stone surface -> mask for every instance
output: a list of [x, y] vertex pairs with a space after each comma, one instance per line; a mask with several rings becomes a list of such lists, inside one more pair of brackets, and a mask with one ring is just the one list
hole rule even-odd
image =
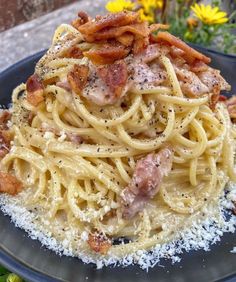
[[27, 21], [32, 20], [59, 8], [65, 5], [77, 1], [75, 0], [30, 0], [32, 1], [24, 0], [0, 0], [0, 31], [3, 31], [9, 28], [11, 28], [18, 24], [23, 23]]
[[99, 14], [103, 14], [105, 11], [104, 7], [107, 0], [83, 0], [62, 8], [46, 15], [26, 23], [22, 24], [10, 29], [0, 33], [0, 48], [1, 52], [0, 59], [0, 72], [18, 61], [50, 46], [53, 34], [57, 26], [63, 23], [70, 23], [73, 19], [77, 17], [77, 13], [79, 10], [83, 10], [87, 12], [92, 16]]

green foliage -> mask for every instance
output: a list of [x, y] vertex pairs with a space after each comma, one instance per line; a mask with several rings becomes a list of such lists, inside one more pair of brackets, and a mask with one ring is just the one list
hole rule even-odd
[[0, 282], [24, 282], [24, 280], [20, 278], [20, 277], [13, 273], [9, 273], [11, 272], [9, 271], [5, 268], [1, 266], [0, 267]]
[[[193, 27], [188, 24], [188, 19], [190, 18], [194, 19], [191, 12], [190, 5], [187, 4], [194, 1], [187, 1], [179, 0], [175, 1], [174, 8], [174, 13], [169, 13], [167, 9], [165, 17], [170, 25], [170, 32], [183, 39], [188, 42], [197, 44], [217, 50], [229, 54], [236, 54], [236, 36], [232, 32], [233, 29], [236, 29], [236, 23], [230, 23], [231, 19], [236, 15], [236, 11], [229, 16], [229, 20], [227, 23], [217, 24], [207, 24], [198, 19], [197, 25]], [[212, 0], [212, 7], [220, 7], [222, 2], [218, 0]], [[174, 2], [172, 1], [166, 1], [169, 2]]]

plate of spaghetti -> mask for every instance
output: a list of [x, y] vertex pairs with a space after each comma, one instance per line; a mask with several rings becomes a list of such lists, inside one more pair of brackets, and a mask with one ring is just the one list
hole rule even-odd
[[[79, 12], [78, 17], [70, 24], [62, 24], [55, 32], [51, 46], [47, 52], [33, 56], [5, 72], [3, 83], [9, 82], [12, 93], [12, 102], [8, 109], [2, 109], [0, 115], [0, 183], [1, 233], [4, 262], [10, 264], [13, 254], [6, 232], [14, 232], [14, 238], [22, 244], [14, 256], [21, 264], [23, 276], [23, 265], [35, 269], [35, 262], [28, 260], [37, 249], [36, 261], [54, 262], [53, 272], [41, 270], [46, 275], [62, 281], [89, 281], [91, 273], [103, 273], [97, 281], [111, 281], [111, 274], [106, 273], [106, 266], [116, 266], [108, 270], [123, 275], [125, 281], [142, 278], [124, 274], [130, 271], [140, 273], [140, 268], [150, 270], [152, 280], [165, 272], [158, 267], [164, 261], [168, 270], [173, 269], [176, 278], [180, 273], [181, 258], [187, 258], [195, 270], [194, 261], [203, 267], [204, 256], [210, 256], [213, 264], [215, 254], [225, 257], [225, 262], [217, 263], [212, 274], [202, 272], [207, 281], [229, 275], [234, 273], [236, 212], [236, 173], [235, 169], [236, 129], [234, 124], [236, 117], [236, 97], [227, 95], [232, 87], [216, 68], [211, 67], [211, 58], [199, 52], [168, 32], [168, 25], [143, 23], [136, 12], [123, 12], [90, 18], [85, 12]], [[9, 218], [3, 215], [9, 215], [14, 224], [27, 232], [30, 238], [39, 240], [46, 250], [42, 252], [40, 244], [22, 236], [23, 232], [9, 224]], [[76, 278], [65, 272], [72, 268], [81, 270], [82, 276]], [[180, 277], [199, 281], [199, 277], [192, 278], [191, 273], [183, 272]], [[4, 92], [1, 102], [6, 105], [11, 101]], [[222, 237], [229, 250], [224, 245], [214, 246]], [[199, 250], [193, 255], [187, 253], [192, 250]], [[21, 75], [12, 81], [11, 75]], [[61, 272], [56, 267], [62, 261]], [[21, 251], [26, 244], [32, 245]], [[93, 265], [102, 270], [94, 270]]]

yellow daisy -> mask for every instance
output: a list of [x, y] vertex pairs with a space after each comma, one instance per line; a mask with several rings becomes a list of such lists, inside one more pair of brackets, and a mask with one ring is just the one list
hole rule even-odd
[[197, 18], [198, 18], [204, 23], [209, 25], [220, 24], [226, 23], [228, 21], [227, 14], [228, 13], [219, 10], [219, 7], [213, 7], [209, 5], [200, 4], [200, 5], [195, 3], [195, 4], [191, 6], [191, 8]]
[[143, 21], [147, 21], [151, 23], [153, 23], [155, 19], [154, 18], [154, 14], [152, 13], [153, 14], [148, 13], [150, 14], [145, 14], [145, 13], [144, 9], [140, 9], [139, 11], [140, 19]]
[[120, 12], [124, 10], [132, 10], [135, 4], [133, 3], [129, 0], [113, 0], [115, 1], [110, 1], [105, 5], [107, 6], [105, 6], [108, 11], [114, 13]]
[[149, 13], [151, 11], [149, 10], [158, 9], [162, 8], [163, 4], [163, 0], [139, 0], [139, 3], [143, 6], [144, 10], [145, 13]]

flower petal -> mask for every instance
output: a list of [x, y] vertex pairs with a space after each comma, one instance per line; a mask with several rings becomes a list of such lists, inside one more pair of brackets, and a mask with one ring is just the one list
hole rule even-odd
[[219, 7], [213, 7], [210, 5], [199, 4], [195, 3], [195, 4], [191, 6], [191, 9], [194, 13], [196, 17], [200, 19], [203, 23], [210, 25], [215, 24], [220, 24], [224, 23], [228, 21], [227, 14], [228, 13], [219, 10]]

